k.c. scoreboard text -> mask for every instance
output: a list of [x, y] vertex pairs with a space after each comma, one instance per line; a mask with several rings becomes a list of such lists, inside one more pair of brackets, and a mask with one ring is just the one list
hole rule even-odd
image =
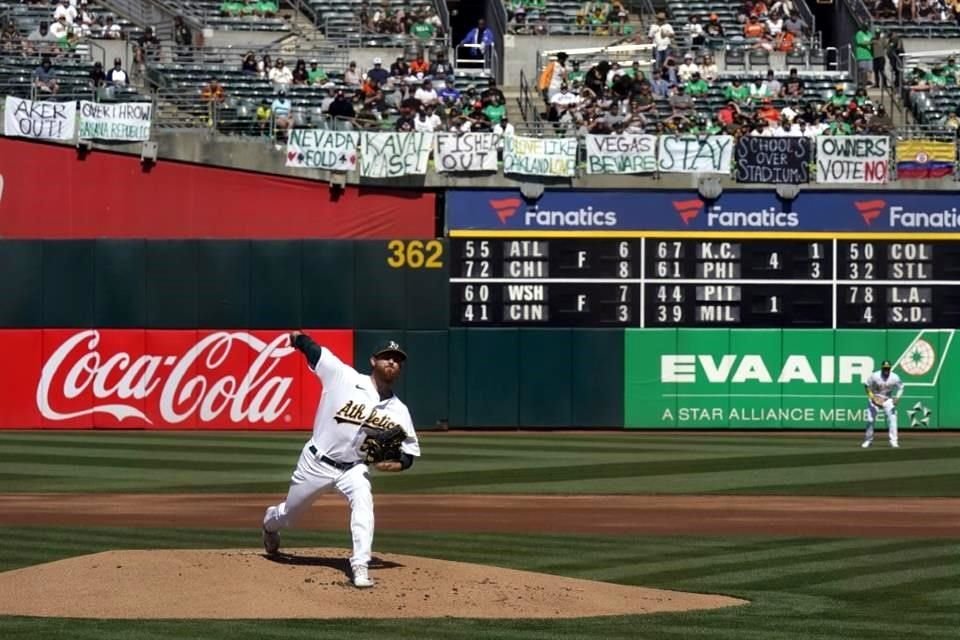
[[823, 328], [956, 327], [960, 321], [960, 241], [830, 237], [816, 233], [807, 238], [760, 238], [668, 236], [652, 237], [455, 237], [450, 245], [451, 323], [455, 325], [692, 327], [711, 326]]

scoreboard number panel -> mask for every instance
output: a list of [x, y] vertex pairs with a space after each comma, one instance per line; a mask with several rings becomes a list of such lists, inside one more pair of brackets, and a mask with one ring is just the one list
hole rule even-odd
[[940, 240], [836, 239], [815, 237], [790, 239], [661, 237], [636, 238], [452, 238], [451, 243], [451, 324], [458, 326], [563, 326], [700, 327], [719, 326], [823, 328], [956, 327], [960, 318], [960, 243]]

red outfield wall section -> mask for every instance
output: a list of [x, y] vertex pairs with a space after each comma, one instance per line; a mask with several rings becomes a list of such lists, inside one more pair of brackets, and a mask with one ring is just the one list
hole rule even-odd
[[435, 232], [435, 195], [416, 191], [348, 187], [335, 199], [326, 183], [160, 160], [146, 173], [137, 157], [93, 150], [81, 161], [74, 147], [0, 138], [0, 236], [10, 238], [226, 238], [257, 239], [302, 238], [432, 238]]
[[[0, 350], [8, 362], [17, 364], [17, 374], [0, 387], [0, 428], [88, 429], [93, 428], [293, 430], [310, 428], [323, 387], [301, 354], [288, 346], [289, 338], [279, 331], [35, 329], [0, 330]], [[344, 362], [352, 366], [354, 337], [352, 330], [308, 330]]]

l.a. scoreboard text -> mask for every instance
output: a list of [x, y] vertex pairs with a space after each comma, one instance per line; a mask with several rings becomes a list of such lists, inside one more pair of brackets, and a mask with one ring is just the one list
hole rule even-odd
[[960, 243], [944, 240], [829, 237], [825, 234], [785, 238], [692, 237], [658, 234], [647, 237], [457, 237], [450, 239], [451, 324], [462, 326], [566, 326], [701, 327], [714, 326], [830, 328], [955, 327], [960, 319]]

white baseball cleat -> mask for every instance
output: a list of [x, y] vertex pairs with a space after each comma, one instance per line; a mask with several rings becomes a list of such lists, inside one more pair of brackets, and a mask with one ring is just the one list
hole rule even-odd
[[889, 443], [892, 448], [899, 448], [899, 446], [898, 442], [894, 441], [893, 441]]
[[871, 446], [872, 442], [871, 440], [866, 440], [862, 442], [861, 447], [862, 448], [868, 448]]
[[[263, 543], [265, 551], [268, 555], [272, 555], [278, 552], [280, 545], [280, 537], [278, 532], [272, 532], [267, 530], [265, 524], [262, 530]], [[277, 509], [274, 505], [267, 508], [264, 520], [264, 524], [268, 520], [275, 518], [277, 513]]]
[[369, 588], [374, 586], [374, 581], [368, 576], [368, 568], [363, 565], [357, 565], [353, 567], [353, 583], [356, 588]]

